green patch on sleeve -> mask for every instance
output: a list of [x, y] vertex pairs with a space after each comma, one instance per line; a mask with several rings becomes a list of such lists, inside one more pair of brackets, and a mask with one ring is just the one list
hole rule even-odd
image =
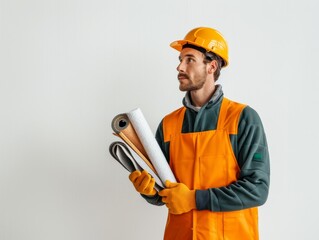
[[262, 153], [255, 153], [253, 157], [253, 160], [259, 161], [262, 160], [262, 156], [263, 158]]

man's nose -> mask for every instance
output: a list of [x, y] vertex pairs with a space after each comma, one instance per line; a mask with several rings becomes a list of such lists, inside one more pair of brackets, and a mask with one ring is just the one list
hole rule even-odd
[[185, 68], [183, 62], [181, 61], [178, 65], [176, 69], [177, 69], [178, 72], [184, 72]]

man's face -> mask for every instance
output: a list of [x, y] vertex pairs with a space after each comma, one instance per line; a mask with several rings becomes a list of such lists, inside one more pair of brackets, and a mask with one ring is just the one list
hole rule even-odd
[[197, 90], [201, 89], [204, 85], [206, 81], [207, 77], [207, 66], [204, 62], [204, 55], [200, 51], [190, 48], [186, 48], [181, 51], [179, 58], [180, 63], [177, 67], [178, 75], [178, 79], [180, 83], [179, 89], [182, 91], [188, 91]]

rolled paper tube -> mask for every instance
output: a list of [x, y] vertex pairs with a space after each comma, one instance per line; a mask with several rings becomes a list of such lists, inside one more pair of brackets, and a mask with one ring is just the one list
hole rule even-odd
[[127, 116], [135, 131], [147, 154], [150, 160], [156, 171], [163, 183], [167, 180], [169, 180], [172, 182], [176, 182], [174, 175], [171, 170], [166, 159], [155, 138], [143, 114], [139, 108], [137, 108], [127, 113]]
[[130, 172], [132, 172], [136, 170], [142, 171], [143, 169], [148, 171], [148, 173], [155, 179], [156, 185], [155, 183], [155, 188], [159, 191], [163, 189], [164, 185], [160, 179], [156, 172], [155, 172], [146, 164], [144, 159], [141, 159], [139, 155], [134, 152], [136, 151], [130, 151], [128, 145], [122, 142], [117, 141], [110, 144], [109, 151], [110, 153], [116, 161], [117, 161], [126, 169]]
[[127, 137], [121, 132], [116, 136], [118, 136], [133, 149], [136, 154], [139, 155], [139, 156], [147, 165], [151, 170], [152, 168], [152, 171], [156, 173], [156, 171], [154, 167], [150, 161], [145, 157]]
[[127, 115], [125, 114], [119, 114], [113, 118], [112, 124], [112, 128], [114, 132], [118, 135], [125, 141], [129, 140], [130, 144], [129, 143], [130, 146], [134, 145], [134, 148], [138, 149], [140, 153], [142, 153], [144, 157], [144, 158], [148, 158], [148, 156], [143, 146], [136, 133], [136, 132], [131, 124], [129, 119]]

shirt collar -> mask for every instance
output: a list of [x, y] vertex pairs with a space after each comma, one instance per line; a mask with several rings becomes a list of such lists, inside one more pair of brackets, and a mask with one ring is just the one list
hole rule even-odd
[[[218, 84], [217, 83], [214, 93], [211, 98], [203, 107], [209, 108], [213, 106], [223, 95], [222, 85]], [[190, 92], [187, 92], [184, 97], [183, 102], [184, 106], [193, 110], [197, 112], [202, 108], [200, 107], [195, 107], [192, 103], [191, 99]]]

